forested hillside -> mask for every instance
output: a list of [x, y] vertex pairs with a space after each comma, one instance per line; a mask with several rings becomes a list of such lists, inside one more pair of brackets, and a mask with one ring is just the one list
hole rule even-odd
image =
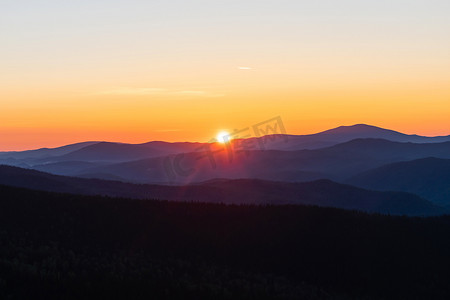
[[196, 299], [205, 298], [228, 299], [444, 299], [450, 295], [450, 217], [418, 218], [380, 216], [329, 208], [298, 206], [245, 206], [140, 200], [47, 193], [1, 186], [0, 191], [0, 298], [9, 299], [124, 299]]

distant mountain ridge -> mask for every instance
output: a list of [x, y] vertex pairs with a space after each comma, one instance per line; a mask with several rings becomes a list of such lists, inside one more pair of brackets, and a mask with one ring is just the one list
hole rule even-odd
[[[199, 182], [215, 178], [226, 178], [230, 179], [245, 178], [293, 182], [326, 179], [337, 181], [344, 181], [357, 174], [386, 164], [429, 157], [450, 159], [450, 137], [425, 137], [404, 134], [394, 131], [364, 124], [343, 126], [315, 134], [298, 136], [290, 135], [270, 135], [263, 137], [232, 141], [232, 153], [219, 144], [182, 142], [172, 143], [157, 141], [140, 144], [133, 144], [102, 142], [87, 142], [51, 149], [42, 149], [29, 151], [0, 153], [0, 164], [30, 168], [59, 175], [118, 180], [137, 183], [168, 183], [185, 184]], [[183, 168], [194, 171], [182, 176], [172, 176], [175, 161], [181, 161]], [[250, 148], [240, 148], [243, 142], [253, 146]], [[200, 160], [199, 156], [207, 157]]]
[[355, 124], [357, 125], [345, 126], [341, 126], [336, 128], [313, 134], [305, 135], [275, 135], [279, 138], [261, 137], [263, 138], [252, 138], [256, 140], [264, 140], [264, 146], [266, 149], [277, 150], [290, 150], [315, 149], [327, 147], [357, 139], [364, 138], [381, 139], [398, 142], [427, 143], [438, 143], [450, 141], [450, 135], [446, 136], [426, 137], [427, 136], [411, 135], [405, 134], [395, 131], [365, 124]]
[[[450, 135], [444, 136], [429, 137], [417, 135], [408, 135], [395, 131], [365, 124], [357, 124], [349, 126], [341, 126], [318, 133], [305, 135], [274, 134], [263, 137], [251, 137], [246, 140], [260, 140], [266, 149], [271, 150], [292, 150], [313, 149], [322, 148], [360, 138], [371, 138], [382, 139], [400, 142], [427, 143], [437, 143], [450, 141]], [[138, 144], [132, 144], [108, 142], [98, 142], [85, 142], [68, 145], [56, 148], [45, 148], [34, 150], [0, 152], [0, 158], [14, 158], [18, 159], [29, 158], [42, 158], [48, 156], [62, 156], [74, 152], [72, 160], [78, 155], [89, 152], [89, 150], [98, 151], [104, 149], [107, 145], [120, 148], [133, 147], [155, 151], [177, 153], [194, 151], [196, 147], [200, 147], [206, 143], [192, 142], [178, 142], [174, 143], [161, 141], [154, 141]], [[289, 142], [281, 141], [275, 137], [287, 136]], [[178, 145], [183, 149], [177, 150]]]
[[72, 144], [67, 145], [55, 148], [42, 148], [33, 150], [17, 151], [12, 151], [0, 152], [0, 158], [13, 158], [17, 159], [26, 158], [43, 158], [53, 156], [57, 156], [66, 154], [98, 143], [100, 142], [89, 141], [87, 142], [83, 142]]
[[75, 160], [90, 161], [127, 161], [172, 154], [195, 151], [199, 147], [199, 143], [189, 143], [187, 142], [171, 143], [155, 141], [141, 144], [127, 144], [102, 142], [88, 146], [66, 154], [60, 157], [53, 158], [57, 161]]

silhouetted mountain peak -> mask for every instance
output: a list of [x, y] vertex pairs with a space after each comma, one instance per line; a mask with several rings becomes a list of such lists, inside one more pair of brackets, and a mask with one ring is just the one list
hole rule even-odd
[[384, 134], [401, 135], [405, 135], [405, 134], [392, 130], [386, 129], [379, 127], [371, 125], [365, 124], [354, 124], [356, 125], [344, 126], [340, 126], [336, 128], [324, 131], [318, 134], [359, 134], [362, 138], [363, 136], [368, 137], [367, 134], [381, 134], [386, 135]]

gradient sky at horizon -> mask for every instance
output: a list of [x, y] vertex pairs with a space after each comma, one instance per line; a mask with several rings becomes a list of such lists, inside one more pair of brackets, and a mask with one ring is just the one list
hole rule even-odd
[[365, 123], [410, 133], [429, 135], [450, 135], [450, 1], [385, 1], [297, 1], [291, 0], [261, 1], [182, 1], [94, 0], [88, 1], [0, 0], [0, 151], [59, 146], [64, 144], [89, 140], [103, 140], [127, 142], [142, 142], [152, 140], [183, 141], [208, 141], [220, 131], [244, 128], [276, 116], [281, 116], [288, 132], [292, 134], [307, 134], [343, 125]]

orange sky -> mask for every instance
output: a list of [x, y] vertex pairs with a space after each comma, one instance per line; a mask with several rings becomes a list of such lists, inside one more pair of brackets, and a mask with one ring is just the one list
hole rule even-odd
[[154, 4], [141, 1], [110, 1], [96, 0], [76, 5], [47, 0], [38, 0], [32, 4], [20, 0], [9, 2], [0, 13], [0, 34], [4, 42], [0, 48], [0, 151], [51, 147], [88, 140], [105, 140], [137, 143], [153, 140], [180, 141], [209, 141], [220, 130], [240, 129], [280, 115], [289, 134], [313, 133], [342, 125], [365, 123], [409, 133], [428, 135], [450, 135], [450, 22], [448, 18], [450, 7], [447, 1], [418, 1], [405, 8], [400, 0], [361, 4], [357, 1], [324, 1], [321, 5], [305, 1], [263, 1], [231, 1], [221, 4], [201, 1]]

